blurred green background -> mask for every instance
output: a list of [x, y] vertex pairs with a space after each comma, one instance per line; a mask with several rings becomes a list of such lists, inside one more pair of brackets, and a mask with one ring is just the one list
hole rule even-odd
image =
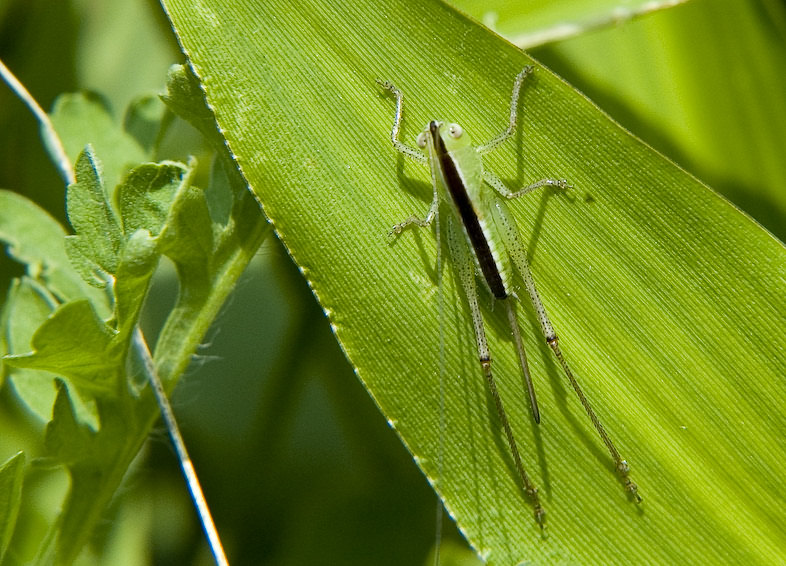
[[[424, 564], [432, 547], [436, 499], [417, 468], [353, 374], [306, 284], [281, 247], [273, 239], [265, 244], [213, 327], [172, 400], [232, 564]], [[786, 8], [780, 0], [695, 0], [677, 8], [549, 46], [531, 49], [531, 54], [574, 84], [621, 124], [723, 194], [780, 238], [786, 240], [786, 159], [786, 74]], [[83, 88], [103, 93], [120, 121], [124, 107], [135, 95], [162, 90], [168, 66], [183, 59], [157, 2], [143, 0], [0, 1], [0, 56], [46, 109], [58, 94]], [[166, 434], [160, 427], [150, 440], [95, 541], [105, 564], [211, 564], [210, 558]], [[25, 194], [64, 223], [64, 187], [43, 150], [35, 120], [8, 90], [0, 87], [0, 187]], [[0, 462], [23, 448], [31, 457], [42, 453], [37, 441], [44, 426], [19, 409], [10, 386], [0, 390]], [[62, 476], [43, 473], [32, 489], [39, 506], [23, 513], [24, 529], [33, 533], [56, 514], [65, 485]], [[153, 335], [175, 296], [175, 279], [164, 265], [147, 307], [146, 332]], [[460, 561], [472, 558], [450, 526], [444, 553]], [[0, 259], [0, 299], [20, 268], [2, 255]], [[480, 19], [488, 14], [464, 2], [461, 7]], [[506, 33], [503, 10], [499, 9], [499, 29]], [[182, 158], [199, 147], [182, 145]]]

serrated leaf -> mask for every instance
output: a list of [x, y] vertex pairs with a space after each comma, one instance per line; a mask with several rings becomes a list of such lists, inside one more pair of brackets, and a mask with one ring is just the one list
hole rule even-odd
[[197, 161], [193, 160], [188, 166], [173, 162], [146, 164], [134, 168], [118, 189], [119, 207], [125, 233], [133, 235], [126, 244], [117, 276], [116, 294], [117, 298], [118, 329], [124, 341], [128, 338], [138, 316], [147, 286], [160, 253], [167, 254], [181, 269], [181, 286], [195, 285], [197, 279], [204, 288], [208, 285], [209, 257], [213, 250], [212, 242], [213, 228], [202, 191], [190, 185]]
[[[101, 427], [83, 427], [72, 414], [74, 396], [61, 387], [57, 415], [52, 421], [48, 436], [48, 445], [57, 459], [66, 461], [72, 479], [71, 490], [64, 505], [57, 533], [57, 560], [68, 563], [74, 560], [99, 520], [158, 415], [157, 406], [149, 388], [140, 388], [132, 398], [126, 378], [136, 383], [136, 375], [125, 375], [139, 367], [139, 352], [128, 346], [153, 269], [161, 253], [169, 255], [177, 265], [181, 288], [176, 305], [160, 334], [155, 360], [158, 374], [172, 388], [189, 363], [192, 353], [266, 233], [266, 225], [253, 198], [247, 191], [239, 192], [231, 181], [212, 191], [235, 190], [230, 212], [223, 225], [213, 224], [203, 191], [190, 185], [196, 163], [193, 159], [188, 166], [170, 162], [141, 165], [131, 171], [114, 192], [123, 229], [117, 250], [115, 271], [100, 268], [113, 283], [116, 316], [107, 323], [94, 319], [93, 326], [107, 335], [103, 360], [109, 365], [102, 372], [95, 366], [95, 376], [115, 376], [117, 387], [113, 393], [94, 396]], [[93, 258], [105, 251], [86, 241], [81, 251], [92, 270], [100, 264]], [[105, 194], [103, 205], [94, 190], [96, 209], [106, 215], [99, 222], [114, 214], [114, 208]], [[89, 344], [98, 340], [83, 337], [79, 340], [88, 344], [87, 351], [72, 353], [69, 360], [84, 355], [88, 362], [93, 359]], [[12, 363], [29, 364], [34, 355], [13, 357]], [[83, 241], [83, 228], [80, 224], [74, 241]], [[73, 379], [78, 392], [85, 383]], [[96, 394], [95, 383], [86, 383]]]
[[203, 191], [190, 185], [196, 164], [193, 159], [189, 166], [177, 163], [146, 164], [134, 169], [118, 190], [119, 204], [126, 234], [136, 230], [150, 231], [156, 244], [156, 251], [168, 255], [176, 264], [180, 272], [181, 285], [188, 288], [181, 291], [187, 294], [195, 292], [197, 286], [202, 288], [196, 293], [203, 295], [208, 293], [210, 264], [210, 257], [213, 252], [213, 237], [214, 229]]
[[180, 163], [167, 162], [144, 164], [134, 168], [118, 188], [118, 203], [125, 233], [129, 235], [140, 229], [146, 230], [154, 237], [159, 235], [168, 217], [171, 213], [172, 205], [179, 189], [190, 180], [188, 174], [192, 169]]
[[18, 354], [5, 357], [6, 364], [16, 367], [43, 370], [68, 377], [71, 382], [78, 387], [90, 392], [112, 395], [116, 395], [122, 386], [119, 373], [117, 352], [110, 348], [115, 334], [104, 322], [99, 319], [88, 300], [71, 301], [60, 306], [53, 313], [36, 331], [32, 339], [33, 352], [26, 354]]
[[[65, 465], [71, 476], [71, 488], [59, 519], [39, 552], [42, 563], [71, 563], [90, 537], [159, 413], [149, 387], [130, 392], [126, 380], [134, 380], [139, 351], [127, 349], [151, 276], [161, 252], [169, 255], [177, 264], [181, 287], [177, 303], [159, 337], [164, 346], [157, 354], [158, 372], [171, 388], [186, 368], [197, 345], [267, 232], [266, 224], [237, 171], [210, 194], [229, 197], [221, 224], [213, 223], [203, 190], [190, 186], [196, 160], [187, 166], [171, 162], [141, 165], [126, 175], [130, 164], [119, 153], [111, 155], [106, 168], [115, 178], [126, 177], [120, 185], [109, 179], [105, 184], [97, 154], [89, 145], [77, 161], [77, 183], [70, 188], [68, 211], [77, 235], [67, 238], [68, 254], [89, 283], [106, 284], [106, 294], [114, 299], [115, 315], [103, 321], [92, 312], [88, 301], [73, 301], [61, 307], [33, 334], [31, 354], [16, 353], [5, 361], [27, 372], [34, 368], [69, 377], [68, 387], [59, 379], [53, 417], [46, 430], [46, 444], [52, 459]], [[114, 138], [119, 148], [129, 140], [108, 120], [108, 114], [76, 96], [76, 111], [66, 112], [68, 120], [85, 111], [84, 131], [64, 130], [72, 149], [97, 133], [102, 143]], [[130, 113], [127, 127], [152, 151], [155, 146], [151, 125]], [[82, 390], [89, 393], [100, 418], [94, 423], [81, 420], [77, 401]], [[52, 385], [51, 376], [41, 373], [43, 384]]]
[[122, 342], [124, 351], [127, 347], [134, 328], [138, 321], [139, 315], [152, 277], [160, 257], [158, 242], [145, 229], [139, 229], [128, 240], [123, 249], [117, 272], [115, 276], [116, 282], [114, 287], [117, 335], [115, 339], [115, 348]]
[[114, 212], [109, 204], [101, 172], [102, 166], [89, 145], [78, 157], [75, 168], [77, 181], [67, 189], [67, 209], [69, 220], [77, 234], [66, 238], [66, 249], [73, 265], [81, 273], [88, 283], [98, 286], [106, 283], [108, 274], [116, 273], [118, 259], [123, 243], [123, 235]]
[[[532, 59], [436, 1], [351, 2], [338, 10], [329, 2], [308, 1], [295, 10], [283, 3], [171, 0], [164, 3], [236, 160], [329, 316], [337, 336], [364, 383], [444, 499], [468, 540], [488, 563], [725, 563], [772, 564], [786, 544], [786, 479], [782, 473], [786, 359], [786, 288], [786, 252], [781, 244], [714, 193], [618, 127], [587, 100], [540, 65], [523, 91], [519, 135], [485, 161], [515, 187], [546, 177], [566, 177], [575, 187], [571, 197], [544, 193], [512, 204], [526, 241], [534, 275], [568, 357], [597, 411], [631, 465], [645, 500], [640, 509], [626, 500], [607, 455], [550, 355], [529, 308], [520, 308], [544, 420], [538, 429], [531, 421], [501, 312], [485, 309], [499, 384], [529, 469], [542, 490], [550, 536], [541, 537], [518, 487], [479, 370], [468, 312], [459, 299], [450, 268], [444, 271], [445, 317], [442, 321], [433, 268], [436, 252], [427, 232], [404, 234], [391, 246], [385, 236], [392, 226], [413, 213], [425, 215], [431, 195], [428, 172], [396, 155], [389, 143], [395, 103], [374, 84], [377, 78], [393, 81], [407, 96], [401, 137], [410, 145], [428, 119], [457, 120], [478, 143], [490, 139], [505, 127], [512, 79]], [[444, 376], [446, 437], [440, 435], [440, 375]], [[438, 366], [441, 335], [447, 355], [444, 375]], [[753, 343], [761, 328], [778, 329]]]
[[166, 226], [161, 238], [162, 251], [167, 255], [182, 269], [187, 269], [190, 273], [201, 272], [207, 274], [212, 266], [208, 263], [213, 251], [213, 229], [204, 193], [195, 187], [189, 187], [180, 196], [169, 223]]
[[213, 114], [206, 104], [203, 91], [198, 80], [187, 65], [172, 65], [168, 71], [166, 92], [160, 96], [170, 110], [197, 129], [214, 148], [219, 149], [223, 144], [223, 139], [217, 130]]
[[93, 253], [92, 244], [89, 240], [80, 238], [76, 236], [70, 235], [65, 237], [64, 242], [65, 248], [69, 258], [74, 268], [80, 275], [85, 282], [97, 288], [102, 288], [106, 286], [108, 275], [93, 258]]
[[22, 487], [24, 476], [25, 455], [20, 451], [0, 466], [0, 560], [3, 559], [14, 531], [21, 503]]

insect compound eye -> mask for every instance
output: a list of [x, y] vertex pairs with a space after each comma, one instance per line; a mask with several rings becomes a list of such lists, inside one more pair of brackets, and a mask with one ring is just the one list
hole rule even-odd
[[426, 146], [426, 131], [422, 131], [418, 136], [416, 140], [416, 144], [421, 148], [425, 148]]
[[457, 124], [450, 124], [449, 129], [449, 133], [452, 138], [457, 139], [461, 137], [463, 133], [463, 131], [462, 127]]

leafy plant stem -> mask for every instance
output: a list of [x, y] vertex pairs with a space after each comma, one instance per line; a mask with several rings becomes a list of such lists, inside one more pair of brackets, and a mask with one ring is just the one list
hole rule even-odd
[[[163, 385], [165, 395], [170, 394], [180, 376], [186, 369], [193, 353], [243, 271], [268, 233], [269, 225], [250, 195], [244, 201], [248, 206], [242, 207], [232, 226], [227, 229], [227, 249], [222, 264], [214, 272], [218, 274], [211, 282], [208, 293], [197, 296], [186, 286], [181, 289], [178, 300], [159, 338], [156, 349], [159, 355], [153, 357], [156, 373]], [[141, 448], [159, 414], [159, 407], [151, 390], [145, 390], [134, 408], [134, 414], [125, 420], [129, 425], [127, 440], [117, 451], [114, 465], [105, 472], [97, 492], [93, 491], [91, 511], [77, 521], [69, 522], [81, 525], [79, 531], [65, 536], [61, 533], [59, 555], [64, 564], [71, 563], [79, 553], [87, 538], [120, 484], [130, 464]], [[133, 354], [143, 360], [145, 356], [142, 350], [149, 351], [139, 330], [138, 337], [132, 341]], [[202, 523], [210, 538], [208, 523]], [[186, 467], [190, 465], [180, 460], [187, 476]], [[222, 563], [217, 555], [217, 564], [226, 564], [226, 558]], [[72, 490], [71, 497], [80, 496]], [[170, 435], [174, 437], [173, 429], [169, 428]], [[216, 550], [211, 539], [211, 548]], [[54, 524], [53, 529], [62, 528]]]
[[[88, 501], [89, 505], [78, 506], [65, 505], [64, 510], [39, 549], [38, 557], [42, 561], [56, 554], [58, 562], [69, 565], [76, 559], [123, 479], [131, 463], [143, 445], [160, 412], [172, 441], [216, 563], [221, 566], [228, 564], [217, 530], [167, 396], [187, 367], [193, 353], [220, 310], [224, 302], [267, 234], [269, 226], [253, 196], [246, 190], [244, 180], [237, 175], [234, 179], [238, 200], [220, 233], [213, 254], [202, 262], [175, 260], [182, 283], [176, 304], [160, 334], [156, 350], [158, 356], [153, 356], [138, 323], [134, 320], [129, 354], [151, 387], [140, 392], [138, 399], [130, 399], [132, 391], [124, 388], [119, 399], [100, 399], [98, 405], [102, 427], [121, 427], [120, 438], [109, 450], [112, 455], [109, 466], [98, 465], [88, 457], [72, 465], [72, 486], [68, 499]], [[17, 78], [0, 61], [0, 74], [34, 114], [41, 125], [45, 141], [61, 175], [68, 184], [77, 183], [76, 172], [49, 117]], [[62, 396], [61, 413], [71, 414], [74, 410], [63, 385], [59, 386]], [[107, 281], [106, 290], [118, 288]], [[118, 301], [113, 292], [108, 302]]]

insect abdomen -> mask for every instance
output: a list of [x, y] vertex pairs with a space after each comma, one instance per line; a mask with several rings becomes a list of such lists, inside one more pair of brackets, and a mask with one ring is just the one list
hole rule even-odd
[[[454, 158], [446, 151], [441, 138], [437, 138], [438, 154], [447, 190], [459, 215], [476, 257], [478, 264], [492, 294], [499, 299], [505, 299], [508, 294], [490, 245], [467, 189], [465, 178], [474, 172], [468, 171], [460, 171]], [[482, 182], [479, 178], [475, 182]]]

